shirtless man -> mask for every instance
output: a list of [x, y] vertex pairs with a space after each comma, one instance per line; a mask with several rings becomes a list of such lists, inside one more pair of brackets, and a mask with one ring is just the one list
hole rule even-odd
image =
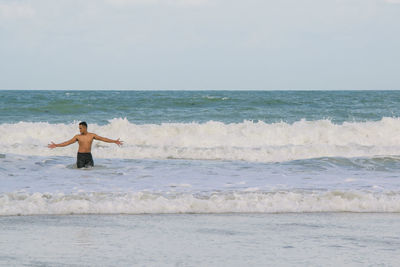
[[114, 143], [120, 146], [124, 143], [118, 139], [114, 140], [99, 136], [93, 133], [87, 131], [87, 122], [80, 122], [79, 125], [80, 134], [75, 136], [68, 141], [58, 144], [51, 142], [51, 144], [48, 144], [48, 148], [53, 149], [57, 147], [64, 147], [74, 143], [78, 140], [79, 146], [77, 157], [77, 167], [79, 168], [93, 166], [94, 164], [93, 159], [91, 153], [91, 147], [94, 139], [110, 143]]

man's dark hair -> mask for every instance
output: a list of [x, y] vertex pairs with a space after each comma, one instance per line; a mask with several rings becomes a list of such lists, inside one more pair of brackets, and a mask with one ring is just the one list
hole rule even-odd
[[80, 122], [79, 125], [82, 125], [86, 127], [87, 128], [88, 127], [86, 122], [84, 121], [82, 122]]

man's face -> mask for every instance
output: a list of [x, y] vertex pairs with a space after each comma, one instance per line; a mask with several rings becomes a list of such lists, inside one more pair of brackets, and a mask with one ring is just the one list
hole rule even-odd
[[79, 129], [81, 134], [82, 134], [86, 133], [86, 127], [82, 125], [79, 125]]

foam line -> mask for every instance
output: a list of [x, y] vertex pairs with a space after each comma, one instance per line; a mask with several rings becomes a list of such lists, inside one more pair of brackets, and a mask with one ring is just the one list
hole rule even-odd
[[80, 193], [68, 195], [62, 194], [38, 193], [6, 193], [0, 195], [0, 215], [77, 214], [133, 214], [184, 213], [293, 213], [316, 212], [400, 212], [400, 193], [345, 192], [341, 191], [321, 192], [289, 192], [271, 192], [267, 193], [253, 192], [217, 193], [206, 195], [199, 195], [187, 193], [181, 194], [156, 194], [148, 192], [122, 193]]
[[[188, 123], [134, 124], [125, 119], [112, 119], [107, 125], [90, 124], [88, 130], [110, 138], [120, 138], [126, 142], [122, 149], [115, 145], [95, 141], [93, 152], [96, 158], [127, 158], [131, 159], [140, 158], [163, 159], [174, 158], [185, 159], [226, 160], [237, 160], [267, 162], [273, 162], [320, 157], [359, 157], [385, 155], [398, 155], [400, 150], [400, 118], [384, 118], [380, 121], [358, 122], [346, 122], [342, 124], [335, 124], [328, 120], [307, 121], [303, 120], [291, 124], [283, 122], [277, 123], [270, 123], [245, 121], [241, 123], [226, 124], [221, 122], [211, 121], [204, 123]], [[5, 154], [9, 153], [26, 155], [49, 156], [74, 156], [77, 150], [77, 144], [68, 147], [51, 150], [45, 146], [51, 141], [60, 142], [68, 140], [78, 133], [78, 124], [57, 124], [21, 122], [14, 124], [0, 124], [0, 153]]]

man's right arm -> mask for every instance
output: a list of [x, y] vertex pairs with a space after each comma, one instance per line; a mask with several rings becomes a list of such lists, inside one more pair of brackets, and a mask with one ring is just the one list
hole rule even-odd
[[48, 144], [48, 148], [55, 149], [53, 148], [60, 147], [64, 147], [74, 143], [78, 140], [77, 137], [78, 136], [74, 136], [73, 138], [69, 140], [59, 144], [55, 144], [54, 142], [51, 142], [51, 144]]

